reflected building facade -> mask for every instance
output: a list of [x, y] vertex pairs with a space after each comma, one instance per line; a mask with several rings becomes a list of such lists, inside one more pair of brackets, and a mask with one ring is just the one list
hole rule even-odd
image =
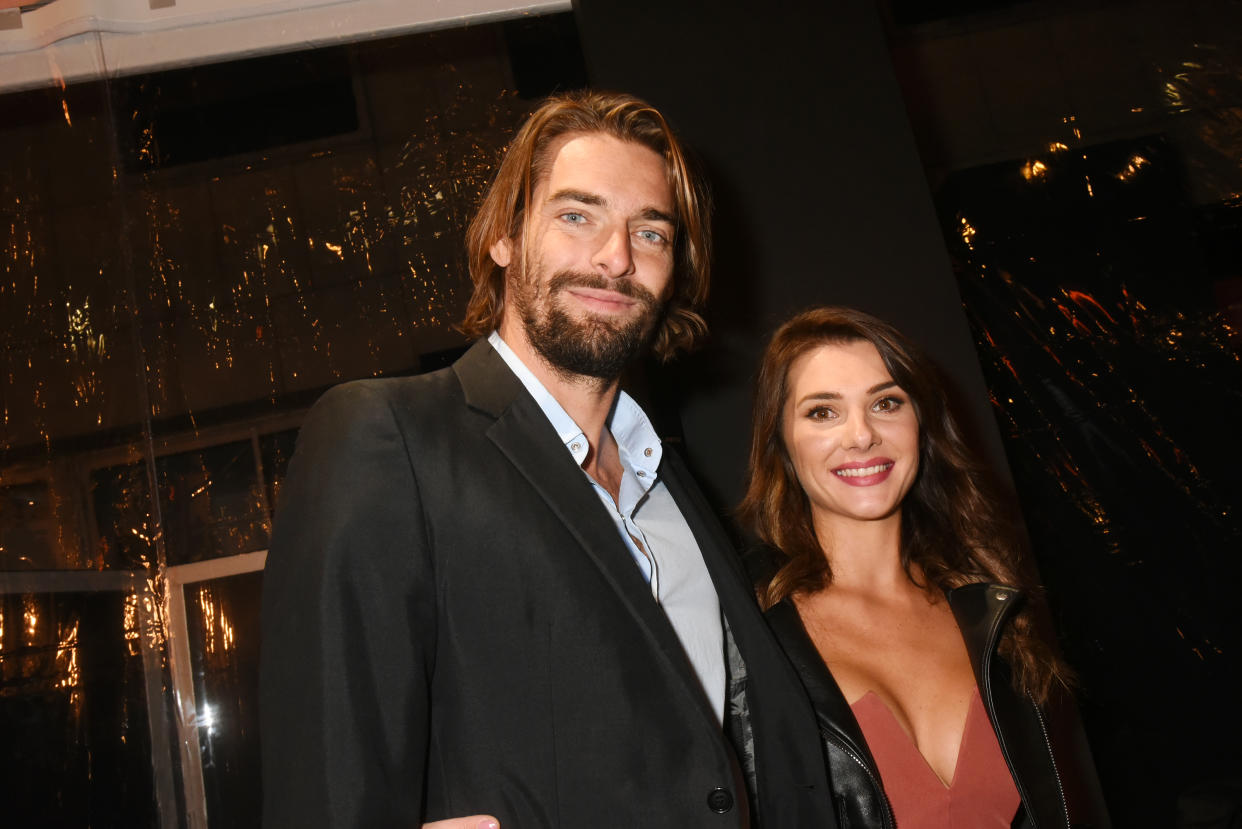
[[3, 822], [26, 826], [258, 826], [260, 794], [257, 683], [259, 597], [272, 517], [303, 412], [325, 388], [348, 379], [425, 371], [446, 365], [467, 343], [455, 327], [470, 291], [464, 265], [464, 228], [506, 142], [550, 71], [560, 84], [581, 85], [583, 72], [570, 19], [554, 15], [147, 73], [0, 93], [0, 604], [0, 789], [6, 792]]

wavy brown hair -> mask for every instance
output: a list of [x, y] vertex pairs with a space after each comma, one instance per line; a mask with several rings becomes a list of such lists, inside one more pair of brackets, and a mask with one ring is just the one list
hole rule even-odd
[[710, 277], [711, 199], [701, 178], [692, 172], [686, 153], [662, 115], [650, 105], [627, 94], [592, 91], [578, 91], [550, 97], [533, 111], [508, 148], [499, 169], [467, 231], [468, 264], [474, 290], [461, 326], [468, 335], [483, 336], [499, 326], [504, 310], [504, 271], [491, 259], [490, 248], [501, 239], [521, 240], [533, 188], [548, 174], [553, 146], [563, 136], [598, 133], [646, 146], [662, 157], [674, 200], [675, 218], [673, 292], [653, 341], [653, 352], [665, 361], [679, 350], [691, 348], [706, 335], [706, 324], [700, 313], [707, 299]]
[[[833, 574], [826, 553], [814, 531], [809, 500], [800, 484], [783, 439], [783, 419], [789, 392], [789, 369], [798, 357], [822, 345], [866, 341], [874, 345], [894, 381], [909, 395], [919, 424], [919, 471], [901, 506], [901, 563], [911, 581], [928, 590], [945, 591], [971, 583], [994, 582], [1022, 588], [1029, 599], [1001, 641], [1000, 651], [1014, 669], [1015, 685], [1044, 703], [1055, 685], [1067, 685], [1070, 671], [1035, 629], [1033, 612], [1041, 596], [1024, 566], [1018, 528], [1003, 515], [992, 492], [982, 483], [989, 476], [968, 448], [949, 406], [939, 371], [922, 351], [892, 326], [864, 312], [844, 307], [824, 306], [800, 313], [777, 329], [765, 351], [758, 376], [753, 417], [748, 489], [739, 509], [740, 516], [761, 541], [775, 549], [783, 563], [759, 593], [765, 609], [793, 594], [819, 592], [830, 586]], [[915, 570], [923, 573], [923, 585], [915, 577]]]

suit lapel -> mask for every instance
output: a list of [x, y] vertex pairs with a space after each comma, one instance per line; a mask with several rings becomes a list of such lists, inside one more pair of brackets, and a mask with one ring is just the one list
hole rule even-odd
[[736, 601], [754, 604], [745, 572], [730, 540], [697, 485], [693, 482], [679, 456], [666, 446], [660, 469], [660, 475], [679, 507], [697, 541], [721, 602], [722, 610], [729, 612]]
[[[705, 714], [715, 721], [698, 681], [670, 622], [652, 596], [651, 591], [584, 472], [576, 465], [538, 405], [486, 341], [478, 341], [453, 367], [462, 384], [467, 404], [496, 418], [494, 424], [487, 429], [487, 436], [525, 478], [580, 545], [579, 552], [590, 558], [676, 675], [680, 676]], [[691, 524], [697, 538], [701, 538], [700, 530]]]

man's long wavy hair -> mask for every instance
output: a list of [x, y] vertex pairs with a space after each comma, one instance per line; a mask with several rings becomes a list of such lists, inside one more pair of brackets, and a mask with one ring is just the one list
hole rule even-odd
[[800, 484], [783, 439], [783, 420], [789, 393], [789, 370], [797, 358], [820, 346], [861, 341], [873, 343], [894, 381], [909, 395], [919, 424], [919, 471], [901, 506], [901, 562], [910, 580], [930, 591], [945, 591], [971, 583], [994, 582], [1022, 588], [1029, 599], [1002, 640], [999, 650], [1014, 670], [1015, 686], [1044, 703], [1055, 685], [1067, 685], [1070, 672], [1035, 629], [1033, 609], [1041, 597], [1023, 565], [1018, 528], [1001, 514], [998, 500], [985, 488], [986, 472], [968, 448], [950, 409], [938, 369], [918, 348], [892, 326], [859, 310], [828, 306], [802, 312], [777, 329], [762, 358], [755, 397], [748, 489], [739, 509], [740, 516], [761, 541], [778, 551], [783, 564], [760, 592], [765, 609], [791, 595], [826, 590], [832, 582], [831, 551], [824, 548], [815, 532], [808, 498]]
[[484, 336], [499, 326], [504, 311], [505, 273], [491, 258], [490, 248], [505, 237], [515, 242], [515, 255], [526, 257], [520, 245], [534, 188], [550, 171], [552, 147], [561, 137], [578, 134], [601, 134], [648, 147], [662, 157], [673, 196], [677, 223], [674, 242], [673, 292], [653, 341], [653, 352], [665, 361], [681, 349], [691, 349], [706, 333], [706, 324], [700, 312], [708, 296], [711, 242], [710, 197], [701, 179], [692, 172], [683, 148], [661, 114], [650, 105], [630, 95], [593, 91], [580, 91], [549, 97], [531, 114], [510, 145], [494, 179], [466, 233], [469, 270], [474, 289], [461, 328], [471, 336]]

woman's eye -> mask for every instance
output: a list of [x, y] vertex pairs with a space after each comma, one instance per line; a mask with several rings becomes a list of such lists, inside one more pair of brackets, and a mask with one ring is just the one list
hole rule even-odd
[[808, 411], [807, 417], [814, 421], [822, 421], [831, 419], [835, 417], [835, 412], [827, 406], [817, 406]]
[[897, 410], [902, 406], [904, 401], [895, 397], [884, 397], [874, 403], [874, 410], [881, 412], [892, 412]]

